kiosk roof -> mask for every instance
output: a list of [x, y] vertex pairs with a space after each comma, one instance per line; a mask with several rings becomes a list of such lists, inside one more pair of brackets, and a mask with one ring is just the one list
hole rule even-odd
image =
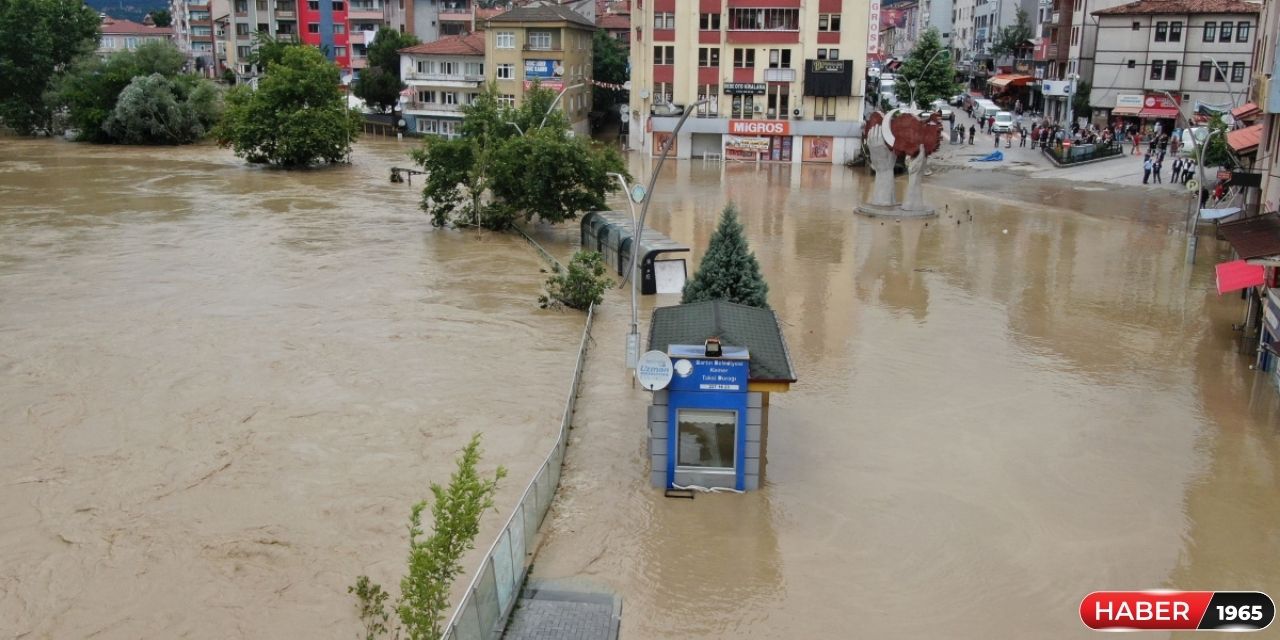
[[797, 379], [777, 317], [772, 310], [759, 308], [718, 300], [679, 305], [655, 309], [650, 326], [649, 349], [666, 351], [671, 344], [700, 344], [709, 338], [718, 337], [724, 344], [745, 347], [750, 351], [750, 380], [765, 382], [795, 382]]

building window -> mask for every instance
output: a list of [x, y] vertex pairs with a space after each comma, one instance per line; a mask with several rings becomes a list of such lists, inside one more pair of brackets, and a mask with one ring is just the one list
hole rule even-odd
[[841, 25], [841, 14], [819, 14], [818, 31], [823, 32], [839, 32]]
[[1240, 43], [1244, 43], [1248, 41], [1251, 24], [1248, 22], [1241, 21], [1237, 25], [1236, 41]]
[[482, 76], [484, 72], [483, 64], [478, 62], [469, 62], [465, 64], [465, 74], [469, 76]]
[[771, 49], [769, 52], [769, 68], [791, 68], [791, 50], [787, 49]]
[[347, 46], [334, 46], [334, 54], [335, 58], [347, 57]]
[[139, 41], [137, 37], [126, 37], [125, 42], [127, 49], [131, 50], [135, 49], [138, 45]]
[[417, 130], [419, 133], [430, 134], [435, 134], [437, 131], [437, 120], [429, 120], [420, 118], [416, 120]]
[[673, 98], [672, 93], [672, 85], [669, 83], [659, 83], [655, 85], [653, 93], [653, 100], [655, 104], [670, 104]]
[[1170, 24], [1170, 28], [1168, 40], [1170, 42], [1181, 42], [1183, 29], [1183, 21], [1175, 21]]
[[828, 50], [824, 48], [818, 48], [817, 51], [816, 60], [827, 60]]
[[755, 64], [755, 49], [734, 48], [734, 68], [754, 68]]
[[436, 91], [425, 91], [419, 90], [417, 93], [417, 102], [425, 104], [432, 104], [436, 102]]
[[1217, 21], [1209, 21], [1204, 23], [1203, 36], [1203, 42], [1214, 42], [1217, 29]]
[[834, 121], [836, 117], [837, 98], [825, 97], [814, 97], [814, 103], [813, 120], [821, 120]]
[[441, 61], [439, 64], [440, 74], [445, 75], [456, 75], [457, 69], [457, 63], [450, 61]]
[[307, 25], [308, 33], [317, 34], [319, 33], [319, 23], [308, 23]]
[[1233, 23], [1229, 21], [1225, 21], [1221, 23], [1219, 31], [1219, 42], [1230, 42], [1233, 30]]
[[828, 50], [829, 58], [831, 60], [840, 60], [839, 54], [839, 50], [834, 48]]
[[1161, 80], [1163, 77], [1163, 61], [1159, 60], [1155, 60], [1151, 62], [1150, 80]]
[[1133, 21], [1135, 22], [1132, 22], [1132, 30], [1135, 31], [1139, 31], [1141, 27], [1141, 23], [1137, 21]]
[[769, 89], [767, 105], [768, 111], [765, 117], [772, 118], [786, 119], [790, 117], [789, 100], [789, 85], [785, 84], [771, 86]]
[[729, 16], [729, 29], [736, 30], [799, 31], [799, 9], [767, 9], [745, 8], [731, 8]]
[[1168, 23], [1164, 21], [1156, 22], [1156, 25], [1154, 39], [1157, 42], [1166, 42], [1168, 38]]
[[1165, 80], [1177, 80], [1177, 71], [1180, 63], [1176, 60], [1169, 60], [1165, 62], [1164, 77]]
[[675, 13], [655, 13], [654, 20], [654, 29], [665, 29], [670, 30], [675, 28]]
[[734, 471], [736, 467], [737, 427], [737, 411], [678, 409], [677, 414], [677, 467], [714, 471]]
[[706, 103], [698, 105], [697, 114], [698, 117], [718, 117], [719, 85], [699, 85], [699, 90], [698, 101], [706, 100]]
[[541, 31], [532, 31], [528, 33], [528, 45], [531, 50], [551, 50], [552, 44], [552, 36], [551, 32]]
[[1202, 61], [1200, 64], [1198, 80], [1201, 82], [1210, 82], [1212, 77], [1213, 67], [1212, 63], [1208, 61]]
[[1244, 62], [1233, 62], [1231, 70], [1231, 81], [1234, 83], [1239, 83], [1244, 81], [1245, 75], [1245, 70], [1246, 66]]
[[1079, 40], [1080, 26], [1073, 26], [1071, 32], [1071, 45], [1074, 46], [1079, 44]]
[[499, 105], [506, 107], [514, 108], [516, 103], [514, 94], [503, 94], [498, 97], [498, 101]]
[[698, 57], [699, 61], [699, 67], [720, 67], [720, 49], [717, 47], [703, 47], [699, 49]]
[[706, 31], [718, 31], [721, 27], [721, 13], [702, 13], [700, 16], [700, 29]]
[[345, 34], [345, 24], [340, 23], [336, 23], [332, 25], [332, 32], [335, 34]]
[[654, 60], [653, 64], [658, 65], [674, 65], [674, 46], [654, 46]]
[[732, 99], [731, 117], [735, 118], [746, 119], [752, 118], [755, 110], [755, 97], [751, 95], [734, 95]]
[[501, 49], [515, 49], [515, 36], [514, 32], [497, 32], [496, 37], [496, 48]]
[[308, 7], [310, 11], [314, 11], [319, 12], [319, 0], [308, 0]]
[[[344, 2], [338, 1], [336, 0], [332, 2], [332, 12], [341, 12], [345, 11], [345, 6]], [[265, 2], [260, 2], [261, 10], [266, 11]]]
[[457, 94], [452, 92], [441, 92], [441, 103], [445, 105], [458, 105]]
[[506, 63], [498, 64], [496, 68], [496, 77], [500, 80], [510, 80], [514, 79], [514, 64]]
[[1136, 60], [1132, 59], [1131, 59], [1127, 61], [1127, 68], [1132, 69], [1136, 68]]

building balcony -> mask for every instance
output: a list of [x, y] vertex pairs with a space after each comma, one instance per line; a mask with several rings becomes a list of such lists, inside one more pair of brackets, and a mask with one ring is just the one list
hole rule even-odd
[[235, 38], [240, 41], [247, 41], [251, 40], [251, 34], [245, 33], [238, 33]]
[[473, 17], [471, 11], [448, 11], [442, 10], [438, 17], [439, 22], [470, 22]]
[[384, 18], [383, 12], [381, 8], [374, 9], [364, 8], [359, 8], [352, 6], [349, 10], [348, 16], [350, 20], [370, 20], [379, 21]]
[[525, 44], [522, 49], [527, 52], [552, 53], [563, 53], [563, 49], [556, 46], [545, 47]]
[[281, 42], [293, 43], [298, 42], [298, 37], [296, 33], [287, 32], [289, 33], [277, 33], [274, 37], [276, 41]]
[[405, 105], [405, 112], [417, 114], [432, 115], [436, 114], [445, 115], [460, 115], [464, 105], [456, 104], [428, 103], [410, 102]]
[[278, 19], [284, 19], [293, 20], [297, 18], [296, 10], [290, 9], [285, 9], [277, 8], [274, 13], [275, 17]]
[[409, 72], [405, 77], [406, 80], [412, 80], [424, 82], [451, 82], [464, 83], [470, 86], [475, 86], [484, 81], [484, 77], [480, 75], [450, 74]]

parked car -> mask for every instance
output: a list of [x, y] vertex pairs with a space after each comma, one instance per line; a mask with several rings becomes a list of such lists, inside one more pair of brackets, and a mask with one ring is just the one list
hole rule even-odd
[[995, 113], [994, 124], [992, 130], [997, 133], [1008, 133], [1013, 131], [1014, 123], [1013, 114], [1007, 111], [999, 111]]
[[941, 120], [954, 124], [955, 119], [955, 115], [952, 109], [942, 100], [937, 100], [932, 104], [932, 108], [921, 110], [917, 115], [922, 119], [927, 119], [935, 112], [940, 113]]
[[967, 96], [963, 93], [959, 93], [949, 98], [948, 102], [950, 105], [959, 107], [964, 105]]

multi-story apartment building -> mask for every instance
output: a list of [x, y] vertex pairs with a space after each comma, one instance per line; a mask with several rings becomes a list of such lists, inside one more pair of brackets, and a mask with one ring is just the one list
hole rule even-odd
[[576, 134], [585, 135], [589, 132], [587, 116], [591, 108], [592, 86], [592, 39], [595, 28], [594, 21], [567, 7], [546, 5], [516, 8], [488, 19], [485, 32], [485, 78], [496, 83], [503, 101], [513, 107], [522, 104], [526, 90], [536, 82], [549, 89], [563, 93], [559, 107], [563, 110]]
[[1066, 70], [1061, 79], [1091, 78], [1093, 73], [1094, 52], [1097, 48], [1098, 26], [1094, 12], [1112, 8], [1125, 4], [1132, 0], [1070, 0], [1072, 2], [1071, 23], [1068, 32], [1068, 50]]
[[[298, 3], [308, 0], [231, 0], [224, 38], [228, 67], [234, 70], [239, 82], [253, 82], [259, 72], [246, 62], [251, 56], [255, 42], [255, 34], [264, 34], [279, 41], [298, 42], [300, 33]], [[215, 10], [215, 19], [220, 19]], [[323, 0], [330, 3], [334, 0]]]
[[1259, 203], [1260, 212], [1267, 213], [1280, 211], [1280, 2], [1267, 2], [1261, 15], [1254, 51], [1255, 67], [1251, 101], [1263, 111], [1262, 121], [1263, 129], [1260, 136], [1257, 154], [1259, 169], [1263, 175]]
[[976, 0], [953, 0], [952, 9], [952, 34], [950, 42], [953, 58], [957, 63], [958, 67], [968, 68], [973, 59], [973, 53], [977, 44], [977, 39], [975, 19]]
[[672, 151], [677, 158], [722, 154], [728, 158], [797, 162], [842, 162], [854, 158], [860, 149], [867, 57], [878, 51], [878, 24], [879, 2], [862, 0], [650, 0], [633, 7], [632, 77], [628, 145], [656, 155], [672, 134], [682, 106], [697, 105], [695, 113], [678, 133]]
[[442, 37], [436, 41], [417, 45], [400, 50], [401, 76], [412, 96], [403, 109], [407, 129], [422, 134], [432, 134], [453, 138], [460, 134], [463, 115], [461, 110], [464, 105], [470, 104], [481, 91], [484, 80], [485, 41], [483, 33]]
[[101, 35], [96, 52], [101, 57], [106, 57], [117, 52], [134, 50], [143, 43], [154, 41], [171, 41], [173, 37], [173, 30], [169, 27], [157, 27], [152, 24], [143, 24], [121, 19], [115, 19], [100, 13], [100, 25]]
[[953, 26], [953, 0], [920, 0], [920, 7], [919, 28], [922, 32], [931, 28], [938, 32], [944, 47], [949, 47], [951, 43]]
[[175, 45], [190, 57], [192, 71], [212, 78], [221, 71], [216, 52], [213, 9], [210, 0], [172, 0], [170, 6]]
[[1143, 0], [1092, 12], [1097, 19], [1098, 45], [1092, 60], [1090, 107], [1109, 112], [1113, 115], [1165, 121], [1166, 131], [1176, 124], [1183, 124], [1201, 109], [1227, 113], [1244, 102], [1251, 81], [1255, 43], [1258, 33], [1260, 5], [1236, 0]]
[[[346, 0], [274, 0], [278, 3], [285, 2], [298, 2], [297, 9], [298, 21], [302, 28], [300, 34], [304, 43], [319, 47], [326, 52], [327, 56], [344, 71], [351, 70], [349, 8]], [[272, 0], [253, 0], [262, 5], [274, 1]]]
[[1071, 92], [1063, 80], [1066, 76], [1070, 49], [1070, 36], [1073, 12], [1073, 0], [1050, 0], [1047, 6], [1043, 0], [1039, 12], [1039, 39], [1035, 53], [1035, 72], [1041, 92], [1041, 109], [1046, 119], [1055, 122], [1063, 122], [1067, 116], [1067, 105]]
[[353, 70], [364, 69], [367, 65], [367, 47], [372, 44], [377, 30], [388, 24], [386, 17], [384, 0], [349, 0], [348, 13], [348, 40], [350, 47], [350, 65]]

